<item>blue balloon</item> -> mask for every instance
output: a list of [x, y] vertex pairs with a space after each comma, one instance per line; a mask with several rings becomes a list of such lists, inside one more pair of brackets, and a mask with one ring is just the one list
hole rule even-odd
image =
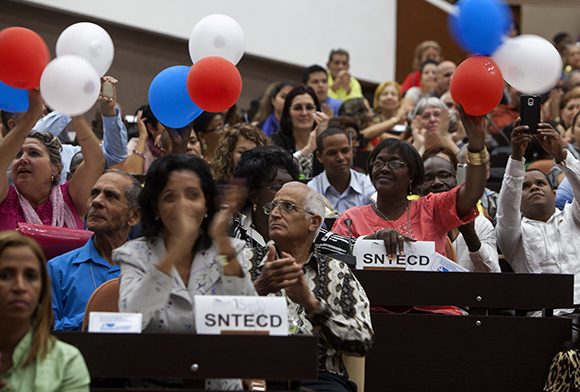
[[2, 82], [0, 82], [0, 109], [9, 112], [18, 113], [27, 111], [29, 106], [28, 92], [27, 90], [19, 89], [9, 86]]
[[471, 53], [489, 56], [501, 45], [505, 35], [507, 35], [512, 24], [512, 15], [508, 6], [500, 0], [460, 0], [457, 5], [458, 15], [449, 19], [450, 25], [450, 29], [456, 40], [464, 49]]
[[180, 128], [189, 124], [203, 112], [190, 98], [187, 91], [186, 82], [187, 77], [190, 67], [186, 66], [174, 66], [161, 71], [153, 80], [149, 88], [148, 98], [151, 109], [156, 118], [165, 126], [171, 128]]

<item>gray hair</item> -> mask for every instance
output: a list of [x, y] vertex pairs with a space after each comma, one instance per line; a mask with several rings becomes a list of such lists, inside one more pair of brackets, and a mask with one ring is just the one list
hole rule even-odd
[[55, 185], [59, 184], [60, 180], [60, 176], [62, 169], [62, 162], [61, 157], [62, 145], [57, 137], [48, 132], [43, 132], [33, 131], [26, 137], [33, 138], [38, 140], [47, 148], [51, 165], [52, 165], [58, 169], [58, 174], [54, 176], [52, 180], [52, 184]]
[[426, 109], [430, 107], [436, 108], [447, 111], [449, 110], [442, 100], [436, 97], [426, 97], [428, 98], [423, 98], [419, 100], [415, 106], [411, 116], [413, 118], [421, 115]]
[[138, 199], [141, 192], [142, 187], [140, 183], [134, 176], [123, 171], [118, 169], [110, 169], [105, 171], [105, 173], [113, 173], [118, 174], [124, 177], [130, 181], [130, 185], [127, 188], [125, 192], [125, 196], [127, 200], [129, 209], [133, 209], [135, 208], [139, 209], [139, 203]]
[[[319, 194], [316, 190], [297, 181], [292, 181], [294, 182], [289, 182], [283, 185], [282, 189], [288, 187], [296, 186], [299, 184], [304, 187], [304, 204], [303, 208], [310, 213], [321, 218], [321, 222], [314, 235], [314, 239], [317, 237], [323, 222], [325, 218], [325, 201], [323, 196]], [[305, 212], [306, 216], [309, 214]]]

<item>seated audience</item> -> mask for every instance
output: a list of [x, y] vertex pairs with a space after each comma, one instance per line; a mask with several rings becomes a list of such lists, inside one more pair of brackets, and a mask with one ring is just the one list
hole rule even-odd
[[[84, 157], [83, 161], [69, 182], [59, 185], [62, 166], [60, 153], [61, 145], [57, 138], [50, 134], [30, 131], [42, 113], [43, 105], [39, 92], [31, 91], [29, 95], [30, 105], [28, 112], [21, 118], [0, 144], [0, 230], [16, 229], [19, 222], [82, 229], [83, 225], [82, 218], [85, 214], [91, 188], [102, 172], [105, 161], [97, 139], [94, 135], [87, 122], [82, 116], [74, 117], [72, 121], [77, 133]], [[9, 184], [7, 170], [11, 164], [13, 185]]]
[[84, 246], [48, 261], [48, 268], [52, 283], [53, 309], [55, 320], [54, 329], [58, 331], [67, 330], [81, 330], [86, 304], [94, 291], [104, 282], [117, 277], [120, 271], [118, 265], [113, 264], [111, 255], [113, 250], [127, 242], [130, 230], [139, 222], [138, 198], [141, 188], [139, 182], [132, 176], [120, 171], [108, 171], [99, 178], [93, 187], [88, 202], [88, 211], [86, 221], [87, 229], [95, 233]]
[[569, 130], [570, 138], [570, 142], [566, 145], [568, 150], [576, 159], [580, 159], [580, 104], [570, 124], [570, 132]]
[[324, 168], [323, 172], [312, 179], [307, 185], [325, 196], [335, 210], [341, 213], [352, 207], [364, 205], [372, 203], [370, 197], [375, 191], [373, 186], [367, 175], [352, 170], [353, 150], [345, 131], [339, 128], [330, 128], [319, 134], [316, 141], [317, 145], [316, 157]]
[[192, 126], [188, 137], [186, 141], [186, 144], [185, 155], [191, 156], [195, 156], [201, 158], [202, 158], [201, 148], [201, 144], [196, 131], [194, 130]]
[[130, 139], [127, 146], [127, 158], [121, 167], [125, 171], [132, 174], [142, 174], [146, 173], [152, 162], [163, 155], [160, 147], [156, 143], [164, 132], [165, 128], [163, 124], [157, 120], [148, 104], [139, 108], [136, 119], [138, 132], [138, 137]]
[[[478, 215], [475, 220], [451, 230], [448, 235], [455, 249], [457, 263], [472, 272], [501, 272], [498, 257], [495, 232], [493, 225], [484, 215]], [[423, 184], [420, 189], [423, 196], [433, 193], [440, 193], [449, 191], [457, 186], [456, 174], [457, 160], [454, 154], [444, 148], [433, 148], [423, 153], [423, 159], [425, 175]]]
[[301, 174], [306, 179], [313, 177], [313, 163], [314, 153], [316, 146], [316, 137], [327, 128], [329, 117], [320, 111], [320, 106], [317, 98], [314, 92], [310, 87], [302, 86], [298, 86], [291, 90], [286, 97], [280, 123], [281, 129], [272, 136], [272, 142], [292, 153], [299, 162]]
[[[270, 240], [268, 229], [268, 216], [264, 211], [264, 206], [271, 201], [284, 184], [293, 181], [297, 181], [299, 177], [299, 169], [291, 154], [277, 146], [267, 146], [265, 147], [258, 147], [243, 154], [235, 170], [234, 178], [244, 180], [248, 189], [248, 200], [243, 210], [235, 217], [233, 225], [233, 237], [244, 240], [249, 248], [254, 248], [266, 245]], [[324, 228], [320, 228], [316, 242], [320, 252], [326, 254], [348, 254], [354, 244], [353, 240], [333, 233]]]
[[[421, 153], [430, 148], [436, 146], [446, 147], [454, 153], [459, 152], [459, 148], [452, 136], [449, 132], [452, 114], [455, 117], [453, 121], [458, 121], [455, 114], [450, 112], [446, 105], [439, 98], [433, 97], [428, 97], [420, 100], [416, 105], [411, 115], [413, 122], [411, 125], [413, 138], [413, 146]], [[422, 134], [422, 138], [417, 137]]]
[[314, 245], [317, 233], [324, 219], [325, 203], [319, 194], [302, 183], [291, 182], [284, 185], [276, 194], [273, 200], [263, 208], [269, 216], [269, 234], [275, 245], [263, 249], [253, 260], [252, 273], [256, 290], [260, 295], [287, 296], [290, 325], [294, 334], [319, 335], [319, 379], [301, 382], [302, 387], [318, 391], [356, 391], [356, 386], [349, 381], [342, 357], [343, 353], [365, 356], [373, 343], [374, 335], [371, 324], [369, 301], [360, 283], [344, 263], [320, 253]]
[[[123, 312], [134, 312], [143, 314], [142, 325], [144, 332], [166, 332], [195, 333], [194, 310], [194, 295], [256, 295], [248, 272], [249, 266], [242, 253], [244, 242], [228, 238], [229, 225], [240, 194], [223, 195], [221, 210], [216, 204], [217, 189], [206, 164], [199, 158], [180, 155], [169, 155], [154, 162], [148, 171], [144, 187], [139, 198], [143, 237], [128, 242], [113, 252], [113, 260], [121, 266], [119, 309]], [[214, 380], [209, 382], [211, 389], [224, 390], [241, 389], [241, 380]]]
[[[117, 105], [116, 98], [109, 98], [101, 96], [99, 98], [100, 105], [97, 110], [100, 111], [99, 117], [102, 123], [102, 143], [100, 143], [105, 159], [107, 168], [124, 161], [127, 156], [127, 130], [122, 120], [120, 110]], [[58, 112], [52, 112], [42, 118], [34, 125], [33, 130], [40, 132], [48, 132], [57, 137], [61, 137], [65, 130], [76, 131], [71, 125], [71, 118]], [[78, 136], [77, 139], [77, 145], [62, 143], [61, 158], [62, 167], [60, 179], [60, 183], [63, 184], [72, 177], [73, 168], [73, 159], [80, 154], [82, 156], [81, 151], [82, 147], [78, 143]], [[22, 118], [23, 113], [13, 113], [2, 111], [0, 116], [7, 132], [14, 128], [19, 118]], [[106, 79], [113, 80], [116, 86], [117, 81], [109, 76], [105, 76]]]
[[373, 125], [374, 112], [367, 100], [364, 98], [355, 98], [344, 101], [339, 110], [339, 118], [354, 121], [358, 130], [359, 140], [359, 149], [365, 151], [370, 149], [380, 141], [376, 136], [380, 132], [376, 132], [376, 125]]
[[204, 160], [211, 164], [215, 158], [215, 151], [222, 137], [225, 130], [224, 125], [224, 115], [221, 113], [216, 113], [204, 112], [194, 120], [192, 124], [201, 144], [201, 149]]
[[370, 140], [376, 137], [384, 138], [393, 137], [399, 137], [406, 127], [407, 115], [412, 107], [408, 102], [402, 102], [399, 84], [393, 81], [381, 82], [375, 91], [373, 105], [374, 114], [373, 121], [373, 125], [366, 127], [362, 133], [365, 139]]
[[213, 177], [217, 183], [227, 182], [232, 178], [234, 169], [243, 153], [256, 147], [270, 144], [269, 140], [259, 128], [249, 124], [240, 123], [232, 127], [226, 127], [226, 130], [216, 149], [215, 158], [211, 166]]
[[410, 145], [395, 139], [385, 139], [372, 151], [368, 161], [368, 171], [372, 182], [378, 193], [377, 201], [370, 205], [351, 208], [341, 215], [333, 225], [332, 231], [345, 236], [349, 231], [355, 236], [364, 236], [377, 232], [384, 240], [387, 253], [391, 258], [403, 251], [404, 240], [434, 241], [436, 252], [445, 255], [446, 234], [455, 228], [473, 221], [477, 214], [476, 206], [485, 186], [485, 165], [489, 158], [484, 142], [485, 136], [484, 118], [464, 115], [463, 120], [469, 139], [468, 165], [465, 184], [449, 191], [420, 197], [416, 200], [409, 200], [408, 195], [416, 192], [424, 180], [424, 169], [420, 154]]
[[430, 41], [424, 41], [417, 45], [414, 55], [412, 66], [413, 71], [408, 74], [401, 85], [401, 94], [404, 95], [408, 89], [415, 86], [420, 87], [421, 85], [421, 74], [420, 72], [421, 64], [428, 60], [434, 61], [438, 63], [442, 60], [442, 47], [435, 41], [428, 40]]
[[580, 162], [565, 149], [558, 133], [548, 123], [539, 123], [538, 128], [538, 135], [534, 136], [527, 132], [528, 126], [516, 126], [512, 134], [512, 154], [508, 162], [499, 196], [496, 226], [498, 245], [515, 272], [528, 273], [542, 273], [571, 274], [575, 275], [574, 292], [574, 304], [580, 304], [580, 264], [577, 259], [580, 252], [580, 210], [576, 198], [572, 203], [565, 206], [562, 211], [556, 209], [554, 192], [546, 175], [538, 170], [525, 171], [524, 151], [533, 137], [551, 154], [558, 165], [564, 172], [575, 194], [580, 192]]
[[345, 49], [333, 49], [330, 53], [327, 65], [328, 71], [328, 96], [342, 101], [363, 96], [361, 86], [357, 79], [352, 76], [349, 72], [350, 64], [349, 65], [350, 55]]
[[337, 116], [340, 107], [343, 101], [328, 96], [328, 73], [324, 68], [318, 65], [313, 65], [308, 67], [304, 71], [302, 80], [303, 84], [313, 89], [317, 96], [322, 110], [327, 116], [332, 117]]
[[436, 86], [434, 92], [434, 96], [440, 97], [450, 89], [450, 84], [451, 78], [457, 67], [455, 63], [451, 61], [443, 61], [437, 65], [436, 74]]
[[0, 232], [0, 391], [39, 391], [56, 392], [89, 391], [90, 376], [81, 353], [74, 347], [58, 340], [51, 335], [52, 321], [50, 282], [46, 267], [46, 261], [40, 248], [36, 242], [13, 231]]
[[285, 99], [288, 94], [297, 84], [292, 81], [283, 81], [281, 82], [273, 83], [265, 91], [260, 101], [260, 105], [258, 111], [252, 120], [252, 124], [257, 126], [263, 131], [266, 136], [270, 137], [280, 129], [280, 121], [284, 105]]
[[436, 74], [438, 65], [437, 61], [427, 60], [421, 64], [420, 73], [421, 82], [420, 87], [416, 86], [409, 88], [404, 95], [405, 100], [410, 101], [414, 105], [421, 99], [430, 97], [434, 95], [437, 84]]

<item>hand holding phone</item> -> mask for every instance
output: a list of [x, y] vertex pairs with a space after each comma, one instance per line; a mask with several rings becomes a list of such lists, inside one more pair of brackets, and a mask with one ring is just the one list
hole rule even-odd
[[520, 98], [520, 109], [521, 125], [525, 125], [529, 127], [527, 133], [533, 134], [537, 134], [537, 127], [540, 122], [541, 101], [541, 97], [537, 95], [522, 95]]

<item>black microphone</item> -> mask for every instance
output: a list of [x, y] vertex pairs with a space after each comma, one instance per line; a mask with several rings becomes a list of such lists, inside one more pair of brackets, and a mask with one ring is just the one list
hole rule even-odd
[[348, 255], [352, 255], [352, 250], [353, 252], [352, 246], [352, 242], [351, 229], [352, 221], [350, 218], [346, 218], [345, 221], [344, 221], [347, 227], [347, 233], [349, 246], [349, 250]]

